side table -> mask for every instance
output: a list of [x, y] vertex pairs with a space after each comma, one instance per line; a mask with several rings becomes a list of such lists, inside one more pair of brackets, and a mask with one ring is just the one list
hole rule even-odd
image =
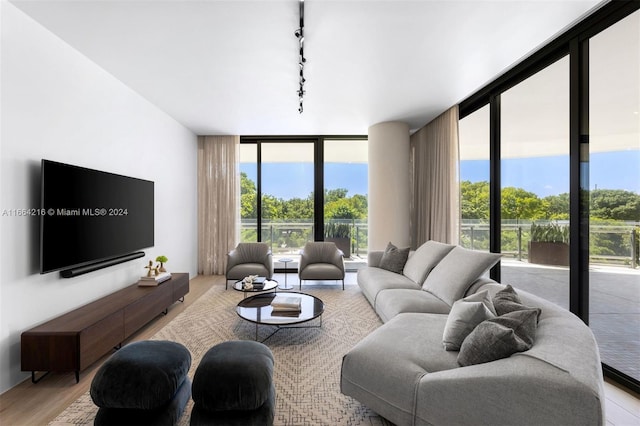
[[283, 258], [278, 260], [283, 263], [284, 263], [284, 275], [285, 279], [284, 280], [284, 284], [279, 286], [278, 288], [284, 290], [291, 290], [293, 289], [293, 285], [288, 285], [287, 280], [287, 263], [294, 261], [292, 260], [294, 259], [287, 258]]

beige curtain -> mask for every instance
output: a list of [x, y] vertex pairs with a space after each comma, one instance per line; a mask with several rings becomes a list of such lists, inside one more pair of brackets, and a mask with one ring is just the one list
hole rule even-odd
[[458, 138], [458, 106], [454, 106], [412, 135], [410, 139], [411, 154], [411, 186], [412, 190], [410, 215], [411, 243], [414, 249], [429, 240], [433, 240], [458, 245], [459, 237], [459, 161]]
[[209, 275], [224, 275], [226, 271], [226, 254], [237, 245], [239, 230], [240, 179], [239, 172], [239, 136], [199, 136], [198, 142], [198, 274]]

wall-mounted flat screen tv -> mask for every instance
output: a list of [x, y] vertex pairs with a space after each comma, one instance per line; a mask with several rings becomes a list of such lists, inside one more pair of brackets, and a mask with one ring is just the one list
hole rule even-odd
[[112, 260], [154, 245], [154, 182], [47, 160], [43, 159], [41, 171], [40, 250], [40, 272], [45, 273], [58, 270], [65, 270]]

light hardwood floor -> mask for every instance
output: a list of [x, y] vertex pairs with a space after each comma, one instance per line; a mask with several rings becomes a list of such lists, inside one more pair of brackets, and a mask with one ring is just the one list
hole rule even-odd
[[[46, 425], [68, 406], [88, 390], [95, 373], [107, 356], [80, 374], [80, 382], [76, 385], [74, 374], [51, 373], [38, 384], [34, 384], [28, 379], [0, 396], [0, 426]], [[607, 426], [640, 426], [640, 396], [630, 392], [607, 380], [605, 386]], [[213, 285], [224, 286], [224, 276], [206, 277], [199, 276], [190, 280], [190, 291], [185, 298], [184, 303], [177, 303], [171, 306], [167, 314], [156, 319], [133, 336], [129, 341], [143, 340], [152, 336], [202, 295]], [[284, 276], [278, 278], [284, 280]], [[291, 273], [289, 278], [293, 278]]]

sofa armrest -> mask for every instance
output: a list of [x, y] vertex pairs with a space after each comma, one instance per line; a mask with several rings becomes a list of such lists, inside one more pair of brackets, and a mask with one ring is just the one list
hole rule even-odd
[[604, 398], [603, 391], [576, 380], [569, 372], [557, 368], [543, 361], [530, 357], [523, 353], [509, 358], [487, 363], [426, 374], [418, 386], [416, 406], [416, 425], [448, 424], [473, 425], [480, 419], [486, 424], [526, 424], [547, 425], [552, 424], [575, 425], [600, 425], [604, 424]]
[[375, 267], [379, 267], [384, 251], [380, 250], [374, 250], [368, 252], [368, 256], [367, 260], [368, 266]]

